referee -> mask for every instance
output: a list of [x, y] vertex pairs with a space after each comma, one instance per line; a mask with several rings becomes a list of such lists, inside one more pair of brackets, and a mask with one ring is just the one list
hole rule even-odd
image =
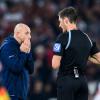
[[91, 40], [87, 34], [78, 29], [76, 25], [77, 23], [77, 13], [76, 9], [72, 7], [68, 7], [60, 11], [58, 15], [59, 17], [59, 27], [61, 27], [63, 32], [63, 33], [58, 36], [54, 44], [53, 50], [54, 54], [52, 60], [52, 67], [55, 69], [59, 68], [58, 76], [57, 81], [57, 100], [88, 100], [88, 88], [86, 79], [84, 75], [84, 69], [85, 71], [87, 61], [89, 60], [94, 63], [99, 64], [100, 64], [100, 53], [96, 46], [96, 43]]

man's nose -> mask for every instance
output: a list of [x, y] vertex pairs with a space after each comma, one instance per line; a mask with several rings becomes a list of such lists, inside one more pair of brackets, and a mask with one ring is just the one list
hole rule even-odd
[[29, 35], [28, 38], [31, 39], [31, 35]]

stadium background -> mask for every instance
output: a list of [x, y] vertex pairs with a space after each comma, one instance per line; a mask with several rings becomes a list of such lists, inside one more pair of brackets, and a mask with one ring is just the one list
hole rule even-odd
[[[92, 39], [96, 41], [97, 43], [98, 48], [100, 49], [100, 0], [0, 0], [0, 42], [12, 32], [14, 27], [17, 23], [21, 22], [25, 23], [30, 26], [32, 33], [32, 49], [34, 58], [35, 68], [34, 74], [30, 76], [30, 88], [28, 96], [28, 100], [56, 100], [56, 80], [57, 70], [52, 70], [51, 65], [51, 61], [53, 53], [52, 50], [53, 43], [55, 39], [57, 36], [61, 31], [58, 26], [58, 17], [57, 15], [59, 10], [63, 9], [65, 7], [72, 6], [77, 8], [79, 12], [78, 27], [89, 35]], [[88, 61], [86, 72], [89, 90], [89, 100], [100, 100], [100, 66], [98, 66], [89, 62]], [[0, 63], [0, 70], [2, 70], [2, 66]]]

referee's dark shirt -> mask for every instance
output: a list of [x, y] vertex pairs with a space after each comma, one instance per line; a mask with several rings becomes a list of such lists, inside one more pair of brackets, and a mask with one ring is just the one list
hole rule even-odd
[[67, 44], [69, 40], [69, 36], [68, 32], [62, 33], [58, 36], [54, 44], [53, 50], [54, 54], [55, 55], [62, 56], [61, 62], [59, 70], [58, 76], [62, 75], [62, 73], [66, 73], [71, 70], [73, 70], [73, 66], [78, 66], [78, 68], [82, 70], [83, 71], [84, 71], [89, 55], [91, 56], [96, 53], [98, 52], [98, 50], [96, 46], [96, 43], [91, 41], [87, 34], [82, 32], [83, 31], [77, 30], [71, 30], [70, 33], [71, 31], [71, 36], [70, 43], [67, 49], [65, 49]]

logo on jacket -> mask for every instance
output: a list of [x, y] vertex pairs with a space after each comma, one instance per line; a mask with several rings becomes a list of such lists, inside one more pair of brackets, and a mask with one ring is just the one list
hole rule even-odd
[[15, 57], [13, 56], [15, 55], [11, 55], [11, 56], [8, 57], [10, 58]]

